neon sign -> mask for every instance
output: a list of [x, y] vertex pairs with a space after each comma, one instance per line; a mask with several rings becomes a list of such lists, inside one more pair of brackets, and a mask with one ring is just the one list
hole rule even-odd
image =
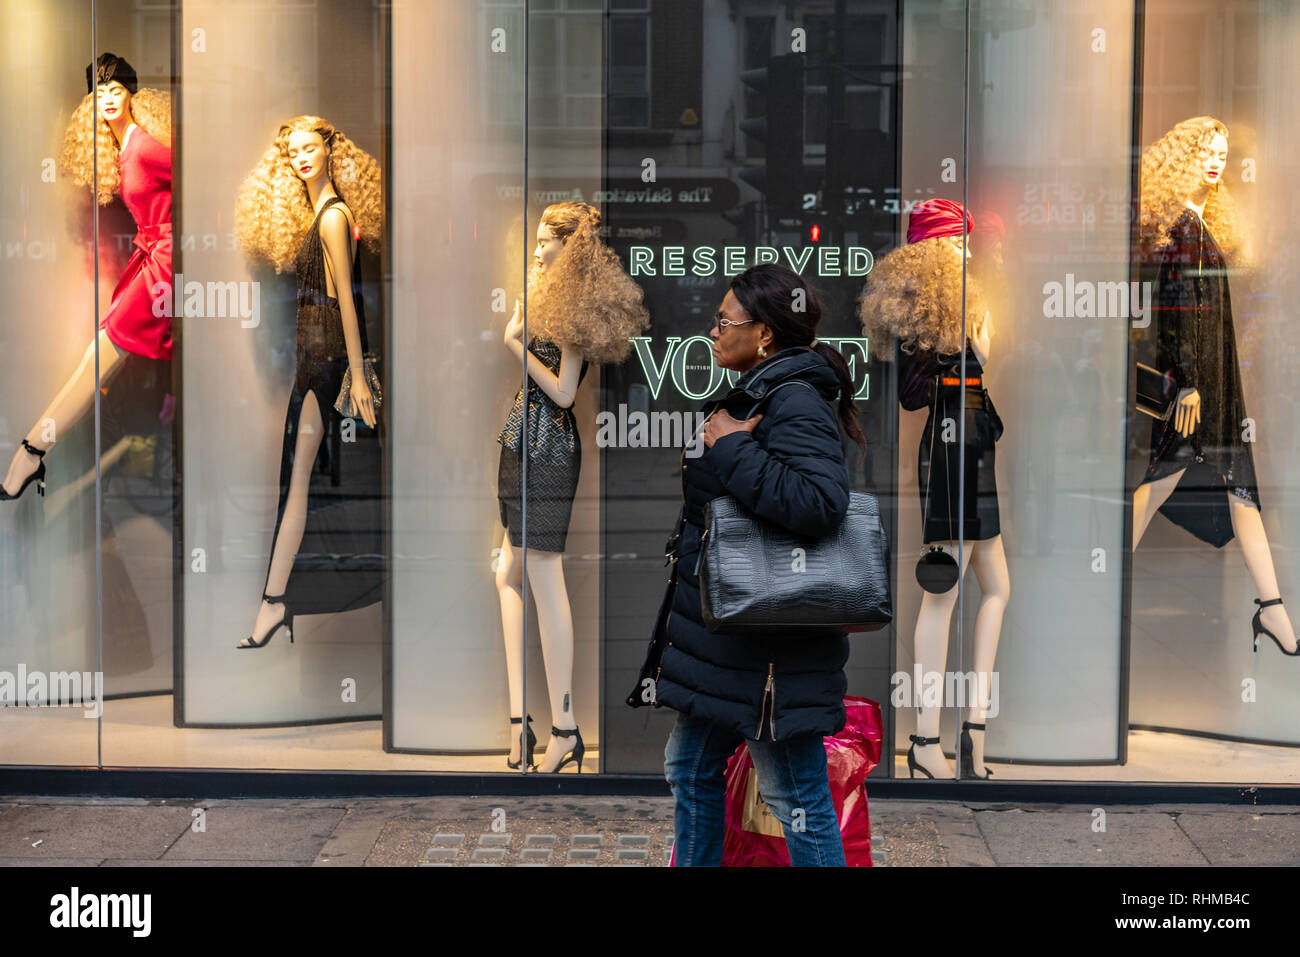
[[803, 275], [810, 265], [815, 265], [816, 276], [825, 277], [852, 276], [867, 276], [875, 262], [869, 248], [861, 246], [838, 247], [834, 246], [777, 247], [771, 246], [697, 246], [690, 248], [670, 245], [658, 246], [633, 245], [629, 247], [629, 274], [634, 278], [641, 276], [684, 276], [688, 274], [699, 276], [712, 276], [718, 272], [720, 252], [722, 273], [733, 277], [752, 265], [782, 262], [798, 275]]
[[[689, 337], [667, 336], [660, 358], [656, 358], [653, 338], [649, 336], [632, 337], [631, 341], [647, 382], [652, 399], [658, 399], [665, 383], [669, 381], [676, 392], [687, 399], [700, 400], [712, 397], [725, 384], [728, 388], [733, 387], [740, 373], [718, 367], [714, 361], [711, 339], [703, 334]], [[869, 375], [864, 371], [869, 358], [868, 339], [864, 337], [845, 337], [833, 338], [819, 337], [819, 342], [824, 342], [840, 351], [848, 365], [850, 376], [858, 386], [853, 399], [864, 400], [869, 398]]]

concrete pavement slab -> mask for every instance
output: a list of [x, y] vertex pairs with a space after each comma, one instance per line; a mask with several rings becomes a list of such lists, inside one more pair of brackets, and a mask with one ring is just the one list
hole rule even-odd
[[114, 857], [158, 858], [162, 856], [191, 825], [190, 809], [179, 806], [61, 805], [8, 805], [0, 807], [0, 856], [32, 859], [65, 858], [93, 858], [97, 860]]
[[415, 812], [417, 805], [414, 801], [390, 802], [360, 802], [346, 806], [344, 816], [340, 819], [314, 861], [312, 866], [364, 866], [388, 822], [398, 816], [408, 816]]
[[[310, 862], [314, 860], [344, 814], [344, 808], [336, 804], [305, 806], [307, 802], [296, 802], [287, 807], [222, 805], [206, 808], [205, 831], [187, 830], [165, 856], [164, 860], [220, 860], [269, 861], [290, 860]], [[113, 857], [129, 857], [126, 853]]]
[[101, 865], [101, 858], [50, 858], [46, 859], [36, 858], [0, 857], [0, 867], [79, 867], [95, 867]]
[[1202, 813], [1193, 810], [1177, 814], [1177, 825], [1214, 865], [1300, 865], [1300, 813], [1274, 813], [1248, 808], [1236, 812]]
[[246, 866], [257, 867], [302, 867], [309, 866], [308, 862], [297, 860], [193, 860], [181, 859], [171, 860], [109, 859], [102, 862], [101, 867], [242, 867]]
[[[1083, 805], [1065, 810], [1026, 810], [1018, 807], [1001, 810], [979, 810], [975, 812], [976, 821], [992, 856], [999, 865], [1045, 865], [1050, 864], [1128, 866], [1191, 866], [1208, 864], [1207, 859], [1170, 815], [1137, 810], [1127, 811], [1108, 809], [1103, 819], [1094, 814], [1094, 810]], [[1103, 820], [1105, 831], [1094, 830], [1094, 822]]]

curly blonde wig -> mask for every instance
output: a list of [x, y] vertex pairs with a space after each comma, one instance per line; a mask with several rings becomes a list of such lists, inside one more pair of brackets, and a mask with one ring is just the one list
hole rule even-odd
[[632, 348], [631, 339], [650, 325], [641, 288], [627, 275], [617, 254], [602, 241], [598, 232], [602, 216], [596, 208], [584, 202], [565, 202], [549, 205], [540, 218], [565, 245], [546, 273], [534, 265], [529, 271], [528, 294], [529, 325], [542, 337], [580, 351], [587, 360], [596, 364], [617, 363], [625, 360]]
[[[77, 186], [88, 186], [94, 181], [96, 161], [98, 177], [96, 196], [99, 205], [107, 205], [120, 190], [121, 174], [119, 163], [120, 147], [107, 122], [98, 115], [94, 92], [86, 95], [73, 113], [64, 136], [60, 159], [61, 167]], [[141, 88], [129, 99], [128, 110], [133, 121], [161, 144], [171, 148], [171, 102], [169, 93], [151, 88]]]
[[316, 217], [305, 182], [298, 176], [288, 158], [288, 139], [293, 131], [318, 133], [329, 151], [328, 173], [333, 187], [352, 213], [362, 240], [371, 251], [379, 249], [384, 225], [384, 206], [380, 166], [374, 158], [320, 116], [301, 115], [281, 125], [272, 144], [240, 186], [236, 208], [236, 232], [241, 249], [253, 261], [273, 266], [278, 274], [292, 269], [298, 249]]
[[[866, 336], [886, 342], [897, 341], [905, 352], [931, 351], [942, 355], [962, 352], [962, 286], [963, 258], [946, 238], [936, 237], [896, 248], [874, 264], [859, 302], [859, 316]], [[968, 330], [973, 330], [984, 309], [982, 295], [977, 280], [966, 272], [966, 321]], [[876, 355], [886, 355], [888, 351], [876, 348]]]
[[[1204, 183], [1204, 156], [1214, 135], [1221, 134], [1228, 139], [1227, 126], [1211, 116], [1198, 116], [1178, 123], [1143, 153], [1141, 161], [1140, 238], [1149, 251], [1171, 243], [1170, 228], [1187, 209], [1186, 202]], [[1211, 187], [1202, 217], [1226, 257], [1231, 260], [1241, 250], [1242, 242], [1236, 206], [1222, 177], [1217, 184]]]

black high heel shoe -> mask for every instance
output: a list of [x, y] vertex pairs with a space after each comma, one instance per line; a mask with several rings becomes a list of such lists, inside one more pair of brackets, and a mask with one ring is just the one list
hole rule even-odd
[[1273, 640], [1283, 654], [1290, 656], [1300, 656], [1300, 642], [1297, 643], [1297, 649], [1288, 652], [1277, 637], [1270, 631], [1262, 625], [1261, 614], [1263, 608], [1283, 603], [1281, 597], [1263, 602], [1257, 598], [1253, 602], [1259, 606], [1252, 619], [1253, 639], [1253, 650], [1257, 653], [1259, 649], [1261, 634], [1265, 634]]
[[[537, 740], [534, 732], [531, 727], [531, 716], [527, 716], [526, 736], [522, 736], [521, 757], [520, 761], [511, 762], [508, 756], [506, 762], [508, 767], [512, 769], [519, 769], [522, 762], [526, 762], [529, 767], [535, 769], [536, 765], [533, 759], [535, 745]], [[523, 724], [525, 718], [511, 717], [510, 724]]]
[[961, 755], [961, 778], [966, 779], [986, 780], [992, 776], [993, 772], [986, 766], [984, 775], [979, 775], [974, 772], [973, 741], [970, 734], [971, 730], [984, 732], [987, 726], [983, 723], [968, 722], [963, 722], [960, 741]]
[[[0, 485], [0, 501], [17, 499], [21, 496], [29, 484], [36, 480], [38, 494], [44, 497], [45, 487], [45, 463], [40, 461], [36, 470], [24, 480], [23, 484], [15, 494], [9, 494]], [[41, 450], [34, 447], [24, 438], [20, 443], [27, 451], [42, 460], [47, 450]]]
[[577, 774], [582, 772], [582, 761], [585, 749], [581, 735], [577, 728], [564, 730], [552, 726], [551, 731], [552, 736], [567, 737], [576, 737], [576, 742], [553, 771], [543, 773], [559, 773], [570, 761], [577, 764]]
[[[290, 642], [294, 642], [292, 629], [293, 615], [288, 611], [286, 606], [281, 621], [272, 626], [260, 641], [254, 641], [251, 635], [235, 647], [239, 649], [263, 648], [282, 626], [287, 629]], [[264, 592], [261, 598], [273, 604], [283, 604], [283, 594], [276, 596], [270, 596]]]
[[914, 778], [915, 773], [918, 769], [928, 778], [933, 780], [934, 776], [931, 772], [917, 761], [915, 755], [915, 748], [918, 743], [923, 746], [940, 743], [940, 737], [925, 738], [912, 734], [908, 737], [913, 744], [907, 753], [907, 762], [909, 773], [909, 778]]

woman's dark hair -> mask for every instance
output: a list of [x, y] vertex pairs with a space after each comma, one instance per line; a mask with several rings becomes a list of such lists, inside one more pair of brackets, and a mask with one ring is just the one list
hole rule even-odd
[[[738, 302], [750, 318], [767, 326], [773, 334], [773, 344], [776, 349], [811, 346], [822, 317], [821, 303], [812, 288], [790, 269], [776, 264], [766, 263], [749, 268], [731, 279], [730, 288]], [[865, 445], [865, 437], [857, 421], [857, 412], [853, 401], [854, 387], [847, 364], [839, 351], [824, 343], [819, 342], [812, 348], [830, 364], [840, 382], [838, 417], [844, 431], [856, 444]]]

